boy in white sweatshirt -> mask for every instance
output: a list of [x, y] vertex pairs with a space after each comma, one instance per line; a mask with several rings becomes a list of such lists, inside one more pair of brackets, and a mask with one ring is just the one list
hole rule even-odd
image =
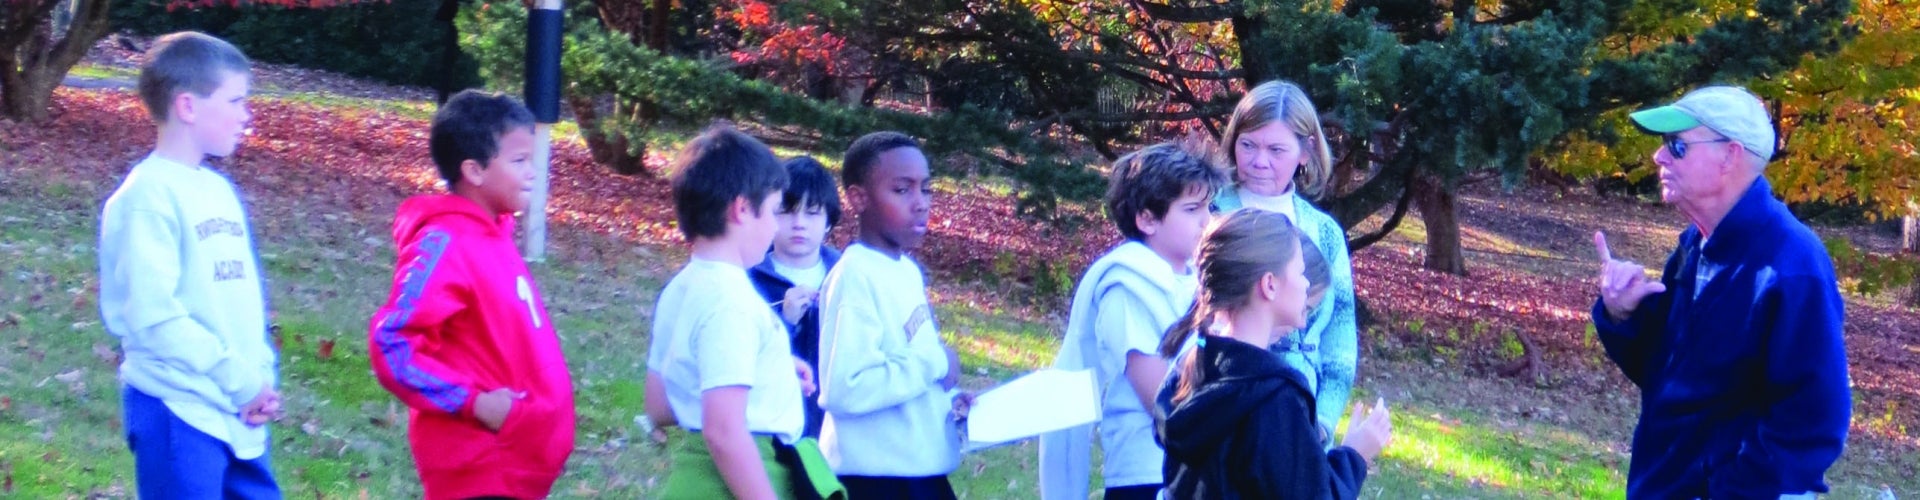
[[251, 117], [247, 107], [250, 62], [229, 43], [200, 33], [184, 32], [160, 37], [148, 52], [139, 76], [138, 93], [159, 131], [154, 151], [135, 166], [103, 207], [99, 249], [101, 311], [107, 330], [120, 339], [125, 358], [120, 367], [128, 442], [134, 456], [139, 497], [178, 499], [223, 498], [276, 499], [281, 497], [269, 465], [267, 423], [281, 411], [275, 371], [276, 355], [268, 344], [264, 289], [245, 211], [229, 179], [203, 163], [208, 156], [223, 157], [234, 153]]
[[[1197, 283], [1192, 260], [1210, 216], [1209, 202], [1226, 179], [1206, 161], [1204, 154], [1184, 150], [1172, 143], [1160, 143], [1121, 157], [1112, 168], [1105, 212], [1126, 240], [1094, 262], [1080, 281], [1071, 306], [1064, 344], [1055, 361], [1055, 368], [1074, 370], [1092, 369], [1103, 390], [1102, 416], [1097, 433], [1104, 455], [1102, 474], [1106, 500], [1149, 500], [1159, 497], [1165, 453], [1154, 439], [1151, 400], [1168, 371], [1168, 362], [1157, 355], [1163, 332], [1194, 302]], [[1040, 450], [1041, 493], [1043, 499], [1088, 499], [1093, 424], [1042, 435]]]
[[964, 408], [970, 396], [953, 394], [960, 371], [957, 355], [942, 343], [925, 290], [924, 272], [908, 254], [919, 247], [926, 234], [931, 192], [928, 164], [915, 139], [896, 132], [878, 132], [856, 139], [842, 160], [843, 187], [850, 208], [858, 217], [859, 235], [826, 279], [821, 301], [821, 405], [827, 414], [821, 434], [823, 453], [853, 499], [953, 499], [956, 495], [946, 477], [958, 464], [960, 442], [953, 415], [956, 404]]

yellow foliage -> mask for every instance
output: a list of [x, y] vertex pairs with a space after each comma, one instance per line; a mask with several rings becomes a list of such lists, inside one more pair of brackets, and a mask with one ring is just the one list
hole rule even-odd
[[[1911, 201], [1920, 199], [1920, 64], [1913, 64], [1920, 41], [1920, 3], [1889, 0], [1861, 0], [1850, 24], [1860, 28], [1860, 35], [1838, 53], [1824, 58], [1808, 58], [1792, 73], [1746, 82], [1776, 113], [1785, 148], [1769, 167], [1768, 176], [1779, 195], [1790, 202], [1816, 201], [1862, 205], [1880, 217], [1907, 215]], [[1622, 116], [1607, 115], [1596, 126], [1623, 138], [1611, 147], [1589, 139], [1595, 135], [1585, 132], [1573, 134], [1561, 150], [1542, 152], [1557, 170], [1580, 177], [1644, 174], [1652, 164], [1647, 158], [1659, 141], [1638, 133]], [[1698, 17], [1687, 16], [1662, 25], [1651, 35], [1666, 36], [1698, 29], [1694, 21], [1708, 22], [1723, 13], [1753, 15], [1751, 10], [1725, 2], [1703, 2]]]

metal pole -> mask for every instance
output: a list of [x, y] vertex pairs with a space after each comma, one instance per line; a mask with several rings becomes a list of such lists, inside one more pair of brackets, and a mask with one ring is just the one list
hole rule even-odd
[[545, 244], [547, 231], [546, 208], [548, 202], [551, 155], [551, 135], [552, 123], [537, 123], [534, 128], [535, 144], [532, 161], [537, 172], [527, 211], [523, 216], [526, 227], [526, 239], [524, 243], [524, 258], [529, 262], [545, 262]]
[[547, 206], [550, 182], [551, 146], [551, 128], [558, 120], [560, 60], [563, 20], [560, 0], [539, 0], [529, 16], [526, 70], [526, 104], [536, 117], [534, 162], [537, 174], [527, 213], [523, 215], [526, 226], [523, 257], [530, 262], [544, 262], [547, 231]]

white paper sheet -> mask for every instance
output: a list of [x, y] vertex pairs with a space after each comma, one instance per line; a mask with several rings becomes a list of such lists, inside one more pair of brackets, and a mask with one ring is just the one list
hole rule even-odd
[[1096, 422], [1100, 415], [1099, 392], [1091, 370], [1074, 370], [1043, 369], [1008, 382], [977, 396], [969, 412], [966, 424], [967, 440], [966, 451], [972, 451], [1017, 441], [1053, 431]]

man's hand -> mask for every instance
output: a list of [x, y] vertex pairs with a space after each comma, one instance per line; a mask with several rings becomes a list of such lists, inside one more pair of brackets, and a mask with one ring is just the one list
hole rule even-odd
[[475, 399], [473, 414], [490, 431], [499, 432], [512, 408], [514, 400], [521, 399], [527, 395], [523, 392], [517, 392], [509, 388], [501, 388], [478, 395]]
[[804, 316], [807, 310], [812, 307], [818, 296], [818, 290], [814, 288], [795, 286], [787, 290], [781, 303], [781, 314], [784, 321], [789, 325], [798, 324]]
[[1631, 261], [1617, 260], [1613, 258], [1603, 232], [1595, 232], [1594, 239], [1598, 254], [1602, 264], [1599, 277], [1599, 285], [1602, 302], [1612, 320], [1622, 321], [1626, 320], [1646, 296], [1667, 291], [1665, 286], [1658, 281], [1649, 278], [1644, 267]]

